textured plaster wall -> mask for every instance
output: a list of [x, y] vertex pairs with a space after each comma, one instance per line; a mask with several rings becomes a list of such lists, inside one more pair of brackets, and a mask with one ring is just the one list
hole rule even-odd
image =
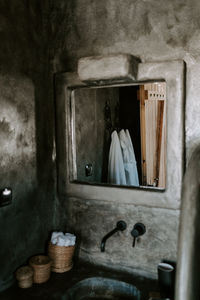
[[[176, 247], [176, 242], [178, 226], [178, 215], [177, 211], [173, 211], [157, 208], [154, 209], [146, 207], [139, 206], [110, 203], [109, 205], [104, 201], [100, 201], [94, 200], [90, 201], [81, 199], [70, 198], [68, 201], [68, 212], [67, 217], [70, 221], [70, 229], [74, 231], [79, 238], [80, 248], [79, 254], [81, 258], [94, 264], [102, 265], [116, 269], [125, 269], [129, 272], [142, 274], [148, 276], [155, 276], [156, 271], [156, 267], [160, 259], [164, 258], [170, 260], [175, 259]], [[106, 242], [105, 252], [100, 252], [100, 243], [103, 236], [115, 227], [118, 220], [124, 220], [127, 224], [127, 229], [123, 232], [117, 233]], [[135, 249], [132, 246], [133, 240], [130, 233], [133, 227], [136, 222], [141, 222], [145, 224], [147, 231], [145, 235], [138, 239]]]
[[[200, 128], [199, 124], [200, 114], [200, 104], [199, 100], [200, 84], [200, 5], [198, 0], [168, 0], [164, 2], [155, 0], [104, 0], [100, 1], [90, 0], [78, 0], [68, 1], [69, 8], [65, 7], [65, 0], [56, 2], [57, 15], [54, 15], [53, 24], [58, 24], [58, 20], [62, 20], [59, 31], [62, 42], [54, 53], [53, 63], [55, 72], [62, 71], [77, 71], [77, 60], [81, 57], [93, 55], [106, 55], [112, 53], [128, 53], [137, 56], [144, 62], [180, 59], [186, 61], [186, 101], [185, 110], [186, 156], [188, 161], [192, 151], [200, 141]], [[114, 266], [144, 270], [156, 275], [156, 264], [163, 258], [176, 259], [177, 239], [179, 210], [162, 209], [128, 205], [121, 204], [116, 207], [107, 202], [97, 201], [87, 201], [87, 199], [68, 199], [62, 198], [60, 203], [66, 212], [63, 220], [67, 220], [70, 228], [78, 232], [81, 239], [81, 256], [95, 263], [107, 264]], [[129, 230], [120, 237], [114, 237], [108, 242], [106, 254], [100, 253], [99, 244], [102, 236], [115, 226], [115, 222], [122, 218], [128, 222]], [[131, 247], [130, 228], [138, 221], [143, 221], [147, 227], [147, 232], [135, 249]]]
[[56, 3], [57, 14], [54, 15], [53, 23], [58, 25], [58, 21], [61, 20], [59, 29], [60, 39], [62, 44], [56, 41], [57, 46], [54, 55], [54, 67], [55, 71], [76, 71], [77, 63], [78, 58], [91, 55], [101, 55], [120, 52], [133, 54], [141, 58], [142, 61], [160, 61], [177, 59], [181, 59], [185, 60], [187, 67], [186, 92], [186, 142], [187, 156], [189, 156], [192, 150], [199, 142], [199, 126], [192, 126], [199, 120], [200, 110], [198, 105], [199, 77], [200, 57], [199, 53], [200, 47], [200, 21], [199, 17], [200, 11], [200, 5], [198, 0], [168, 0], [163, 3], [156, 0], [128, 0], [124, 1], [104, 0], [100, 2], [93, 0], [82, 0], [68, 1], [68, 7], [63, 0], [61, 0]]
[[13, 274], [17, 267], [25, 263], [30, 256], [44, 251], [46, 241], [48, 237], [49, 231], [53, 229], [53, 215], [55, 208], [55, 173], [54, 150], [54, 107], [52, 94], [53, 84], [53, 78], [49, 64], [48, 41], [48, 30], [47, 21], [49, 13], [48, 1], [26, 1], [20, 0], [12, 1], [0, 0], [0, 37], [1, 41], [0, 52], [0, 101], [1, 105], [0, 120], [0, 187], [9, 186], [13, 189], [13, 201], [11, 205], [0, 208], [0, 290], [4, 289], [11, 283]]
[[[13, 188], [13, 204], [0, 209], [0, 263], [1, 267], [0, 278], [0, 290], [7, 285], [15, 268], [26, 261], [29, 256], [43, 250], [48, 231], [53, 228], [53, 213], [55, 209], [54, 193], [55, 181], [54, 127], [53, 72], [76, 71], [78, 58], [91, 55], [103, 55], [122, 52], [136, 55], [143, 61], [160, 61], [178, 59], [185, 60], [187, 69], [186, 84], [186, 156], [190, 157], [192, 150], [200, 141], [200, 128], [198, 124], [200, 116], [199, 93], [200, 95], [200, 5], [198, 0], [168, 0], [164, 2], [155, 0], [82, 0], [32, 1], [18, 0], [12, 1], [0, 0], [0, 36], [1, 40], [0, 53], [1, 112], [0, 117], [1, 162], [0, 175], [2, 188], [6, 184]], [[60, 208], [56, 224], [58, 228], [72, 230], [78, 233], [82, 248], [81, 253], [82, 257], [95, 263], [106, 264], [120, 268], [143, 270], [155, 274], [157, 262], [162, 258], [176, 258], [177, 231], [179, 211], [121, 204], [116, 206], [106, 201], [93, 201], [89, 202], [85, 199], [64, 198], [60, 198], [57, 208]], [[108, 241], [106, 254], [99, 253], [99, 244], [103, 235], [113, 227], [119, 218], [123, 218], [128, 224], [128, 230], [121, 236]], [[147, 232], [135, 249], [131, 248], [130, 228], [138, 221], [143, 221], [147, 227]]]

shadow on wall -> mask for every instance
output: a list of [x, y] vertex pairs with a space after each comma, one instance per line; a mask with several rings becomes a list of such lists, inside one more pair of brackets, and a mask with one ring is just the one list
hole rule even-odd
[[[27, 101], [35, 100], [35, 111], [27, 111], [27, 123], [31, 115], [35, 114], [36, 145], [37, 161], [37, 174], [38, 180], [43, 186], [45, 181], [49, 180], [54, 168], [54, 164], [52, 167], [52, 156], [54, 144], [54, 111], [53, 88], [53, 76], [51, 68], [49, 66], [49, 48], [48, 46], [50, 35], [49, 13], [50, 15], [49, 1], [16, 1], [11, 3], [6, 1], [1, 1], [0, 6], [2, 25], [2, 29], [0, 34], [0, 38], [4, 41], [0, 52], [1, 74], [13, 74], [10, 76], [18, 78], [22, 76], [30, 78], [34, 85], [35, 94], [32, 99], [27, 99]], [[21, 104], [21, 114], [25, 108], [21, 102], [21, 99], [15, 99], [15, 104], [19, 109]], [[13, 89], [13, 96], [15, 96], [15, 92]], [[7, 88], [13, 88], [11, 86]]]
[[200, 219], [199, 220], [200, 211], [200, 146], [198, 146], [191, 157], [187, 168], [184, 180], [182, 195], [182, 205], [180, 223], [178, 254], [177, 276], [176, 279], [176, 300], [196, 300], [200, 299], [200, 279], [199, 275], [200, 269]]
[[10, 2], [4, 0], [0, 2], [0, 37], [2, 41], [0, 52], [0, 81], [2, 85], [0, 96], [5, 118], [0, 117], [0, 129], [4, 138], [0, 140], [1, 144], [1, 150], [0, 154], [1, 160], [0, 176], [2, 185], [9, 185], [13, 191], [13, 203], [0, 209], [0, 227], [4, 229], [0, 236], [0, 244], [4, 246], [0, 250], [0, 263], [1, 267], [0, 282], [0, 290], [6, 289], [13, 280], [13, 272], [32, 255], [38, 252], [43, 252], [48, 234], [54, 227], [55, 199], [55, 186], [56, 182], [54, 148], [54, 109], [53, 86], [53, 71], [50, 64], [49, 43], [50, 36], [49, 9], [49, 1], [31, 1], [19, 0]]

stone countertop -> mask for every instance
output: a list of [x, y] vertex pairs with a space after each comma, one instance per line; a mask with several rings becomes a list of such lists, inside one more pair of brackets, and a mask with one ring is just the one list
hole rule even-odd
[[30, 300], [37, 299], [42, 300], [46, 299], [51, 300], [59, 299], [65, 292], [69, 288], [79, 281], [91, 277], [96, 277], [98, 276], [121, 280], [134, 285], [141, 291], [142, 295], [142, 300], [149, 300], [149, 291], [157, 291], [158, 289], [157, 281], [144, 278], [140, 276], [136, 277], [126, 273], [112, 270], [106, 268], [87, 264], [83, 263], [79, 263], [74, 265], [74, 267], [70, 271], [60, 274], [52, 272], [50, 279], [46, 283], [40, 284], [35, 284], [30, 288], [26, 289], [22, 289], [18, 287], [16, 283], [11, 287], [0, 294], [0, 299], [3, 300], [19, 299], [22, 300]]

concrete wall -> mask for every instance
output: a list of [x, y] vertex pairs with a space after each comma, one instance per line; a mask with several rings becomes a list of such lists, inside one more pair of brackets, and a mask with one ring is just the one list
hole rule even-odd
[[164, 4], [155, 0], [145, 0], [141, 1], [131, 0], [122, 1], [104, 0], [100, 2], [92, 0], [82, 0], [68, 1], [69, 8], [66, 6], [65, 1], [61, 0], [55, 4], [57, 12], [54, 17], [53, 21], [59, 29], [59, 41], [55, 41], [56, 49], [53, 60], [54, 68], [55, 72], [64, 71], [76, 71], [78, 58], [91, 55], [100, 55], [114, 53], [129, 53], [140, 57], [142, 61], [161, 61], [177, 59], [183, 59], [186, 63], [187, 68], [186, 91], [186, 144], [187, 156], [190, 156], [191, 151], [199, 142], [199, 126], [192, 126], [199, 121], [200, 110], [198, 102], [198, 96], [200, 87], [199, 82], [199, 71], [200, 63], [199, 50], [200, 46], [199, 37], [200, 21], [199, 19], [200, 7], [198, 0], [167, 0]]
[[[104, 0], [100, 1], [88, 0], [76, 0], [70, 2], [70, 7], [64, 8], [64, 1], [57, 2], [57, 16], [53, 19], [54, 24], [58, 24], [58, 20], [65, 14], [66, 18], [61, 25], [59, 32], [63, 44], [58, 46], [53, 60], [55, 72], [64, 71], [77, 71], [77, 60], [81, 57], [95, 55], [106, 55], [112, 53], [129, 53], [139, 57], [143, 63], [144, 62], [180, 59], [185, 61], [187, 70], [186, 79], [186, 120], [185, 124], [186, 140], [186, 156], [189, 157], [193, 149], [200, 141], [200, 128], [198, 124], [200, 115], [199, 93], [200, 87], [200, 57], [199, 53], [200, 43], [200, 23], [199, 19], [200, 5], [197, 0], [168, 0], [164, 2], [153, 0], [118, 0]], [[176, 259], [177, 239], [179, 210], [175, 210], [143, 207], [123, 204], [115, 206], [106, 201], [87, 201], [87, 199], [60, 199], [62, 207], [66, 208], [66, 214], [62, 216], [67, 218], [70, 229], [78, 233], [82, 241], [81, 247], [83, 248], [81, 252], [82, 257], [95, 263], [105, 264], [137, 270], [149, 272], [154, 276], [156, 275], [156, 265], [162, 258]], [[123, 218], [129, 224], [129, 231], [120, 238], [114, 237], [108, 242], [106, 254], [100, 254], [99, 244], [103, 235], [113, 228], [119, 218]], [[147, 232], [135, 249], [131, 249], [131, 241], [130, 230], [137, 221], [143, 221], [147, 227]]]
[[[198, 124], [200, 116], [199, 96], [200, 92], [200, 18], [200, 5], [198, 0], [168, 0], [164, 2], [155, 0], [104, 0], [100, 1], [94, 0], [23, 1], [19, 0], [11, 2], [0, 0], [1, 19], [0, 28], [1, 46], [0, 50], [1, 114], [0, 119], [1, 141], [1, 163], [0, 174], [2, 187], [7, 184], [13, 188], [13, 204], [0, 209], [1, 244], [0, 257], [0, 283], [1, 289], [6, 286], [15, 268], [26, 261], [29, 256], [43, 250], [48, 231], [53, 228], [53, 210], [55, 213], [55, 180], [54, 129], [53, 78], [52, 73], [67, 71], [76, 71], [78, 58], [91, 55], [105, 55], [111, 53], [129, 53], [140, 57], [142, 61], [160, 61], [178, 59], [184, 59], [187, 67], [186, 88], [186, 153], [188, 159], [194, 147], [200, 142], [200, 128]], [[96, 201], [88, 202], [87, 199], [61, 198], [57, 221], [57, 228], [72, 230], [78, 233], [86, 254], [82, 256], [94, 262], [120, 267], [143, 270], [155, 274], [157, 262], [162, 258], [175, 258], [179, 210], [172, 210], [129, 205], [112, 205], [108, 202]], [[125, 219], [130, 227], [139, 220], [146, 224], [148, 231], [133, 252], [131, 245], [130, 229], [120, 238], [114, 238], [107, 243], [107, 252], [102, 255], [99, 250], [99, 244], [103, 234], [110, 230], [119, 218]]]
[[1, 105], [0, 120], [0, 187], [9, 186], [13, 189], [13, 200], [11, 205], [0, 208], [0, 290], [4, 289], [11, 283], [13, 274], [17, 267], [25, 263], [30, 256], [44, 251], [49, 232], [53, 229], [55, 205], [55, 181], [54, 142], [54, 109], [52, 93], [53, 87], [53, 78], [49, 66], [48, 49], [47, 45], [48, 39], [48, 27], [45, 22], [45, 15], [48, 11], [45, 1], [21, 1], [6, 1], [0, 0], [0, 37], [1, 41], [0, 52], [0, 101]]

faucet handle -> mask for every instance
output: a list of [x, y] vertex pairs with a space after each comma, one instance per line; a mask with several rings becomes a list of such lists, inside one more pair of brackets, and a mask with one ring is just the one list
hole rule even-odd
[[127, 225], [125, 221], [121, 220], [117, 222], [116, 227], [118, 230], [123, 231], [127, 228]]
[[143, 235], [146, 231], [146, 228], [144, 224], [142, 223], [136, 223], [134, 226], [132, 232], [131, 230], [131, 234], [133, 237], [133, 245], [132, 245], [134, 248], [136, 240], [139, 236]]
[[133, 242], [132, 247], [135, 247], [136, 238], [139, 236], [139, 231], [137, 229], [133, 229], [131, 232], [131, 234], [133, 237]]

